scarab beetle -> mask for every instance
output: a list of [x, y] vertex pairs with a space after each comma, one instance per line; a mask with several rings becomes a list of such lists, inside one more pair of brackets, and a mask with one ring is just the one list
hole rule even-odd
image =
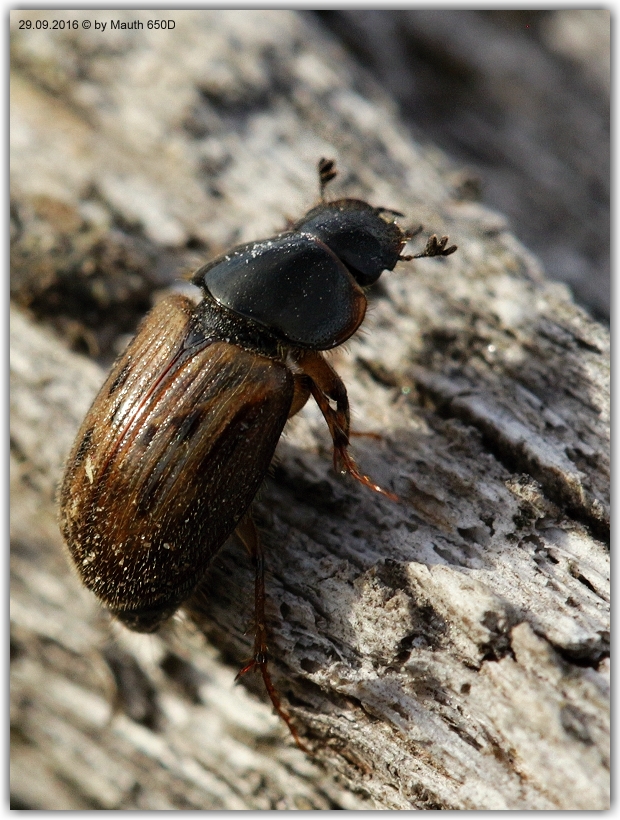
[[[333, 161], [319, 161], [321, 202], [286, 231], [265, 240], [239, 246], [197, 270], [192, 281], [203, 290], [199, 304], [179, 294], [164, 299], [147, 315], [132, 342], [116, 362], [83, 423], [67, 463], [60, 494], [60, 526], [81, 580], [124, 625], [139, 632], [153, 632], [188, 599], [203, 579], [214, 555], [235, 530], [256, 563], [256, 632], [253, 658], [242, 671], [259, 666], [273, 704], [302, 746], [290, 719], [281, 707], [268, 673], [262, 549], [248, 511], [269, 467], [285, 423], [303, 407], [311, 394], [318, 404], [333, 438], [335, 466], [378, 492], [385, 492], [359, 471], [349, 452], [349, 407], [345, 386], [321, 353], [349, 340], [363, 321], [367, 304], [364, 289], [406, 257], [401, 253], [409, 237], [394, 220], [402, 214], [355, 199], [324, 200], [324, 187], [336, 174]], [[420, 256], [448, 255], [457, 249], [433, 235]]]

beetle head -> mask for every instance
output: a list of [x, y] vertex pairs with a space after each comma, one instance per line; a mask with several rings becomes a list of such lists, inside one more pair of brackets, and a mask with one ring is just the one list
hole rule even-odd
[[330, 248], [345, 265], [360, 286], [366, 287], [376, 282], [384, 270], [393, 270], [408, 238], [392, 218], [400, 213], [387, 209], [374, 207], [363, 201], [355, 199], [342, 199], [330, 202], [323, 202], [311, 210], [294, 225], [293, 229], [314, 235]]

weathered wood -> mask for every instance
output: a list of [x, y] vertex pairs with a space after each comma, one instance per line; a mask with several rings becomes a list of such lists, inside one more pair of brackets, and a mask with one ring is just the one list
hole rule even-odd
[[383, 11], [364, 9], [343, 9], [317, 13], [373, 71], [398, 102], [405, 123], [470, 168], [468, 185], [472, 185], [471, 173], [477, 175], [485, 202], [507, 215], [513, 231], [542, 259], [547, 276], [569, 284], [579, 301], [608, 322], [610, 306], [610, 50], [611, 19], [609, 9], [519, 9], [473, 10], [432, 8]]
[[[112, 808], [285, 808], [604, 809], [609, 803], [608, 655], [609, 405], [607, 333], [574, 305], [564, 287], [546, 282], [535, 260], [509, 233], [502, 218], [474, 203], [455, 200], [452, 170], [439, 154], [409, 141], [387, 100], [307, 21], [289, 12], [168, 12], [177, 24], [174, 32], [39, 32], [36, 39], [13, 32], [12, 124], [13, 288], [16, 299], [70, 337], [110, 351], [114, 313], [171, 269], [188, 263], [188, 245], [201, 260], [233, 243], [269, 234], [311, 205], [316, 192], [315, 163], [319, 155], [338, 157], [343, 173], [333, 190], [394, 208], [458, 243], [460, 252], [446, 260], [403, 264], [376, 287], [364, 331], [330, 359], [348, 386], [355, 428], [383, 435], [353, 441], [362, 468], [402, 498], [394, 505], [332, 472], [329, 437], [317, 408], [309, 406], [290, 424], [255, 510], [267, 554], [274, 677], [315, 757], [312, 762], [296, 750], [266, 703], [260, 682], [249, 676], [236, 688], [232, 678], [251, 647], [252, 573], [240, 544], [224, 546], [202, 591], [187, 612], [156, 636], [135, 636], [111, 623], [68, 568], [55, 522], [54, 493], [64, 456], [105, 371], [18, 309], [11, 313], [12, 785], [15, 806], [51, 809]], [[70, 315], [49, 296], [72, 292], [74, 281], [88, 294], [90, 314]], [[147, 19], [153, 12], [104, 13], [96, 19]], [[58, 13], [79, 20], [93, 15]]]

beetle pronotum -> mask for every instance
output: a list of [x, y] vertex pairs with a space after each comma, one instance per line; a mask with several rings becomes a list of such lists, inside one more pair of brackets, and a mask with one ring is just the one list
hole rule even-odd
[[[255, 636], [253, 656], [241, 673], [258, 666], [273, 705], [303, 749], [298, 733], [281, 705], [268, 671], [263, 555], [249, 509], [269, 467], [285, 423], [313, 396], [327, 423], [334, 446], [334, 466], [379, 493], [395, 498], [360, 472], [348, 451], [350, 422], [347, 389], [321, 353], [349, 340], [363, 321], [367, 304], [364, 290], [399, 262], [409, 237], [394, 220], [400, 213], [355, 199], [324, 200], [324, 187], [336, 174], [333, 160], [319, 161], [320, 202], [288, 230], [268, 239], [238, 246], [198, 270], [192, 279], [204, 296], [198, 305], [183, 295], [168, 296], [147, 315], [132, 342], [116, 362], [83, 423], [67, 463], [60, 494], [60, 527], [82, 581], [125, 626], [140, 632], [153, 632], [189, 598], [203, 579], [213, 557], [233, 531], [242, 539], [255, 564]], [[420, 256], [447, 256], [457, 248], [433, 235]]]

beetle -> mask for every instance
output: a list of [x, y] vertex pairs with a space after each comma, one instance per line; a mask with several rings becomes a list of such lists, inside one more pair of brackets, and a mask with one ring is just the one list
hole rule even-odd
[[281, 706], [268, 672], [263, 553], [249, 510], [267, 472], [285, 424], [313, 396], [323, 414], [333, 440], [334, 466], [377, 492], [396, 498], [360, 472], [349, 452], [350, 417], [346, 387], [321, 353], [341, 345], [355, 333], [364, 319], [367, 303], [364, 290], [400, 261], [425, 256], [448, 256], [457, 248], [432, 235], [423, 252], [413, 257], [401, 254], [410, 236], [394, 221], [401, 213], [356, 199], [325, 200], [325, 186], [337, 174], [333, 160], [319, 161], [320, 202], [287, 230], [265, 240], [240, 245], [200, 268], [191, 280], [203, 291], [198, 305], [179, 293], [163, 299], [146, 317], [124, 353], [118, 358], [81, 426], [66, 466], [60, 492], [60, 528], [81, 580], [122, 624], [137, 632], [153, 632], [188, 600], [202, 581], [216, 552], [234, 531], [242, 539], [255, 565], [255, 638], [253, 655], [240, 674], [258, 666], [273, 705], [304, 749], [290, 718]]

